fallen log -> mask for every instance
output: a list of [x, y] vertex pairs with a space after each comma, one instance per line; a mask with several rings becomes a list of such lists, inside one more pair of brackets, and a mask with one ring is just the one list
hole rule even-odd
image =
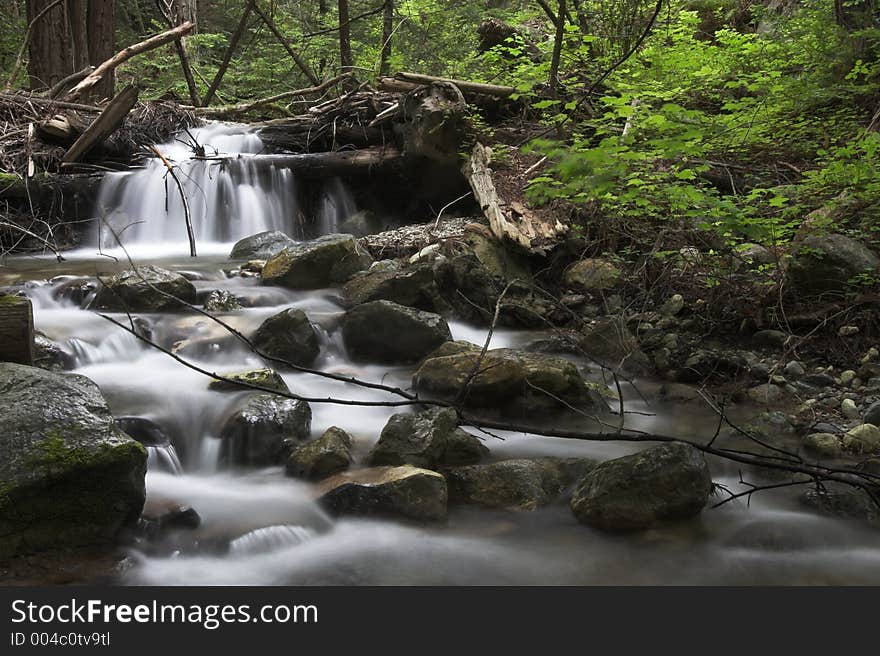
[[42, 141], [49, 143], [56, 143], [67, 146], [71, 145], [87, 128], [89, 124], [75, 115], [56, 114], [50, 118], [36, 123], [36, 128], [37, 134]]
[[96, 146], [103, 142], [106, 138], [122, 125], [125, 118], [134, 106], [138, 99], [139, 89], [133, 85], [129, 85], [113, 98], [107, 106], [96, 118], [68, 150], [62, 160], [62, 166], [76, 162]]
[[39, 173], [28, 179], [13, 173], [6, 173], [0, 172], [0, 199], [13, 201], [18, 200], [31, 200], [37, 202], [42, 200], [59, 196], [89, 196], [94, 194], [98, 187], [102, 176], [90, 174], [59, 174]]
[[[296, 154], [258, 155], [261, 164], [270, 165], [295, 171], [298, 177], [317, 178], [340, 176], [367, 175], [380, 168], [399, 163], [403, 158], [399, 150], [389, 147], [376, 147], [364, 149], [314, 153]], [[208, 161], [216, 161], [220, 164], [243, 159], [248, 156], [231, 156], [227, 157], [207, 157], [202, 159]]]
[[291, 97], [320, 94], [351, 76], [351, 73], [345, 73], [318, 85], [308, 88], [288, 91], [272, 96], [247, 103], [215, 107], [199, 107], [187, 106], [197, 116], [209, 118], [226, 118], [242, 114]]
[[519, 201], [501, 197], [497, 189], [491, 167], [492, 149], [477, 142], [462, 171], [469, 182], [475, 198], [489, 222], [490, 228], [495, 236], [502, 241], [508, 240], [522, 249], [531, 253], [544, 254], [567, 232], [567, 227], [552, 216], [542, 216]]
[[0, 296], [0, 361], [29, 365], [33, 365], [34, 327], [32, 306], [28, 298], [5, 294]]
[[77, 99], [86, 91], [95, 86], [108, 73], [126, 61], [139, 54], [156, 48], [180, 38], [189, 33], [193, 28], [193, 22], [187, 21], [178, 26], [123, 49], [101, 64], [67, 93], [64, 100], [69, 102]]
[[399, 72], [394, 76], [397, 80], [424, 85], [440, 82], [453, 84], [459, 88], [463, 93], [473, 93], [493, 96], [503, 98], [513, 95], [517, 90], [513, 87], [487, 84], [449, 78], [438, 77], [408, 72]]

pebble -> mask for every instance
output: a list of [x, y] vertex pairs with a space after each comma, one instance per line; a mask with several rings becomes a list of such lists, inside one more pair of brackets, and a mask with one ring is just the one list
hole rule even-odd
[[847, 386], [854, 382], [856, 378], [856, 372], [853, 370], [846, 370], [841, 373], [840, 378], [840, 385]]
[[857, 419], [860, 417], [860, 413], [856, 404], [851, 398], [847, 398], [842, 401], [840, 406], [842, 414], [849, 419]]

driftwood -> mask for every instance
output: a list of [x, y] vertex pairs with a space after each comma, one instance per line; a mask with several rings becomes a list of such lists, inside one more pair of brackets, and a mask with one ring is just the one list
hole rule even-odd
[[428, 85], [434, 83], [450, 83], [455, 85], [464, 93], [473, 93], [505, 98], [513, 95], [517, 90], [513, 87], [487, 84], [455, 79], [432, 76], [407, 72], [400, 72], [395, 75], [396, 79], [406, 82], [424, 85]]
[[[402, 157], [400, 151], [392, 147], [375, 147], [366, 149], [297, 154], [262, 155], [260, 159], [261, 163], [295, 171], [298, 177], [311, 178], [321, 178], [339, 176], [367, 175], [383, 167], [399, 163]], [[237, 158], [238, 156], [229, 157], [208, 157], [204, 160], [222, 162]]]
[[107, 74], [126, 61], [139, 54], [156, 48], [187, 35], [193, 28], [193, 24], [188, 21], [171, 29], [156, 35], [136, 44], [126, 47], [101, 64], [68, 92], [64, 99], [69, 102], [75, 100], [86, 91], [96, 85]]
[[193, 111], [196, 116], [208, 118], [225, 118], [242, 114], [292, 97], [319, 94], [331, 88], [349, 77], [351, 73], [345, 73], [316, 86], [302, 89], [288, 91], [269, 97], [246, 103], [216, 107], [186, 107]]
[[11, 362], [28, 365], [33, 365], [34, 325], [32, 307], [29, 299], [11, 295], [0, 295], [0, 361]]
[[130, 85], [114, 97], [104, 110], [98, 116], [69, 149], [62, 160], [62, 165], [74, 163], [103, 141], [111, 134], [122, 125], [125, 118], [137, 102], [139, 91], [136, 86]]
[[545, 254], [568, 229], [558, 220], [541, 217], [518, 201], [505, 199], [500, 196], [495, 183], [491, 163], [491, 149], [477, 142], [463, 170], [464, 174], [469, 182], [476, 199], [488, 221], [493, 234], [501, 240], [508, 240], [523, 249], [531, 253]]
[[30, 199], [36, 201], [57, 196], [86, 195], [94, 194], [100, 183], [100, 176], [85, 174], [61, 174], [39, 173], [28, 179], [14, 173], [0, 173], [0, 199], [7, 200], [21, 200]]

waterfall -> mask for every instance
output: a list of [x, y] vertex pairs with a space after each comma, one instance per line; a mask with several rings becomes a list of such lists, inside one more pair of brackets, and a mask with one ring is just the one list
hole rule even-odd
[[[332, 179], [325, 182], [298, 181], [291, 170], [284, 167], [284, 157], [264, 157], [262, 140], [245, 126], [222, 123], [212, 123], [183, 133], [171, 142], [157, 146], [157, 150], [174, 166], [174, 171], [183, 188], [196, 241], [200, 244], [227, 244], [262, 231], [282, 231], [298, 239], [329, 233], [356, 210], [351, 194], [342, 180]], [[98, 227], [98, 243], [103, 250], [118, 247], [114, 231], [125, 246], [146, 245], [177, 247], [187, 242], [184, 201], [165, 164], [158, 158], [149, 158], [140, 170], [106, 173], [99, 190], [94, 213]], [[300, 206], [298, 185], [322, 185], [318, 191], [321, 201], [314, 217], [304, 216]], [[194, 155], [192, 139], [204, 149], [204, 157]]]
[[287, 547], [299, 545], [313, 538], [316, 534], [313, 529], [297, 525], [274, 525], [264, 527], [254, 530], [231, 541], [229, 548], [230, 553], [237, 556], [271, 552]]

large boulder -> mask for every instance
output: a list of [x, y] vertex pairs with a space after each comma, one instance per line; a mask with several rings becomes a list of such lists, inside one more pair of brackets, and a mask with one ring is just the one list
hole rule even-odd
[[860, 454], [867, 454], [880, 453], [880, 427], [866, 423], [853, 427], [843, 435], [842, 445], [845, 450]]
[[367, 269], [372, 262], [372, 258], [352, 235], [330, 234], [311, 241], [299, 243], [286, 248], [267, 261], [262, 271], [263, 282], [293, 289], [313, 289], [332, 286], [343, 283], [358, 272]]
[[457, 415], [452, 408], [434, 408], [418, 413], [402, 413], [393, 415], [384, 427], [379, 440], [368, 456], [368, 462], [373, 465], [399, 465], [406, 464], [432, 469], [440, 465], [465, 465], [477, 463], [488, 453], [488, 449], [475, 437], [459, 428]]
[[252, 337], [252, 342], [255, 347], [267, 355], [285, 360], [295, 365], [308, 367], [313, 364], [320, 353], [320, 346], [318, 336], [307, 315], [300, 309], [291, 308], [282, 311], [270, 317], [263, 322]]
[[345, 283], [341, 291], [343, 305], [353, 307], [360, 304], [378, 300], [386, 300], [407, 306], [429, 311], [439, 311], [436, 301], [438, 294], [432, 267], [427, 265], [422, 265], [400, 270], [371, 270], [355, 276]]
[[389, 301], [381, 300], [362, 304], [348, 311], [342, 319], [342, 335], [348, 354], [354, 359], [392, 364], [417, 362], [452, 337], [448, 324], [440, 315], [411, 308]]
[[[572, 407], [582, 412], [595, 413], [606, 410], [607, 406], [597, 385], [587, 382], [574, 364], [562, 358], [507, 349], [488, 350], [480, 361], [481, 349], [468, 342], [446, 342], [427, 357], [414, 375], [413, 382], [415, 389], [426, 398], [453, 401], [457, 399], [466, 385], [468, 390], [463, 403], [469, 408], [488, 415], [500, 415], [510, 419], [533, 420], [543, 415], [573, 412]], [[477, 365], [476, 375], [472, 375]]]
[[686, 518], [699, 514], [707, 502], [712, 486], [711, 475], [705, 458], [701, 452], [689, 445], [674, 442], [659, 445], [632, 455], [604, 462], [587, 474], [576, 490], [570, 506], [579, 521], [594, 527], [611, 531], [647, 529], [660, 521]]
[[0, 471], [0, 558], [41, 550], [112, 542], [122, 528], [135, 522], [143, 506], [145, 495], [144, 479], [147, 457], [144, 447], [116, 427], [107, 405], [97, 386], [81, 375], [59, 374], [21, 365], [2, 363], [0, 367]]
[[789, 279], [794, 290], [801, 295], [844, 294], [849, 288], [851, 279], [861, 274], [877, 274], [880, 267], [880, 258], [863, 244], [851, 238], [838, 234], [810, 235], [797, 244], [792, 256], [789, 267]]
[[181, 275], [153, 265], [139, 265], [133, 269], [125, 271], [104, 280], [91, 305], [93, 309], [116, 311], [149, 312], [162, 312], [179, 310], [182, 305], [180, 301], [195, 303], [197, 294], [194, 285]]
[[555, 501], [573, 484], [596, 466], [594, 462], [586, 459], [564, 459], [542, 458], [538, 459], [516, 459], [487, 464], [451, 468], [444, 471], [447, 482], [450, 503], [472, 504], [490, 508], [513, 510], [532, 510]]
[[287, 460], [286, 467], [288, 475], [311, 480], [318, 480], [345, 470], [349, 467], [352, 461], [352, 438], [343, 430], [335, 426], [329, 428], [317, 439], [297, 447], [293, 450]]
[[258, 394], [248, 397], [243, 405], [236, 410], [223, 426], [220, 433], [221, 444], [219, 458], [221, 464], [237, 466], [269, 466], [283, 463], [293, 447], [309, 438], [311, 430], [311, 410], [307, 402], [279, 397], [271, 394]]
[[495, 279], [489, 270], [471, 253], [466, 253], [438, 262], [434, 268], [435, 279], [440, 295], [458, 317], [464, 320], [486, 324], [492, 320], [494, 309], [504, 285]]
[[447, 510], [447, 489], [444, 477], [436, 472], [407, 465], [395, 467], [378, 467], [339, 474], [323, 481], [319, 486], [320, 502], [330, 513], [337, 514], [401, 516], [405, 518], [419, 520], [436, 520], [445, 518]]
[[296, 244], [294, 240], [284, 233], [277, 231], [266, 231], [243, 238], [234, 245], [230, 254], [230, 259], [237, 260], [269, 259], [275, 256], [283, 250]]

